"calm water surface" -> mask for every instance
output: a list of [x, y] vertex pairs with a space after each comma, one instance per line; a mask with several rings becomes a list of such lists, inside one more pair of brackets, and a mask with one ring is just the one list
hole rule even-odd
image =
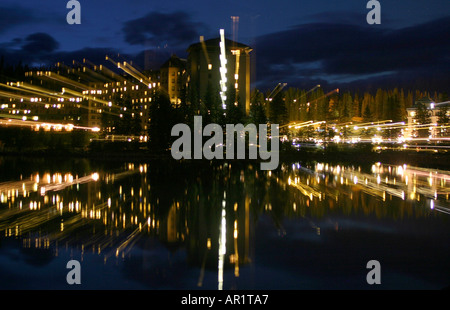
[[[311, 162], [302, 162], [281, 166], [275, 171], [260, 171], [259, 166], [246, 163], [189, 163], [170, 164], [159, 162], [136, 163], [120, 162], [100, 162], [78, 159], [23, 159], [0, 157], [0, 289], [74, 289], [66, 281], [68, 260], [76, 259], [81, 263], [81, 289], [400, 289], [441, 289], [450, 286], [450, 172], [409, 166], [393, 166], [380, 163], [369, 163], [365, 166]], [[381, 284], [375, 287], [368, 284], [366, 263], [375, 259], [381, 264]]]

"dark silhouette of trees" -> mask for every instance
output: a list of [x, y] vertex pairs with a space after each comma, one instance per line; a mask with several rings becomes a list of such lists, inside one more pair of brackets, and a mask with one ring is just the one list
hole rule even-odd
[[219, 93], [219, 91], [208, 82], [204, 100], [203, 101], [203, 106], [204, 108], [202, 114], [203, 118], [203, 122], [207, 124], [211, 123], [222, 124], [224, 121], [224, 116], [223, 109]]
[[256, 90], [252, 92], [251, 98], [251, 102], [249, 114], [249, 122], [257, 125], [261, 124], [265, 124], [267, 123], [267, 119], [265, 105], [265, 101], [264, 94], [260, 92]]
[[278, 92], [269, 102], [269, 110], [268, 117], [270, 122], [274, 124], [279, 124], [280, 126], [286, 124], [288, 120], [288, 112], [285, 104], [285, 100], [284, 93], [282, 92]]
[[244, 123], [245, 112], [243, 107], [239, 96], [236, 92], [236, 90], [233, 84], [229, 84], [227, 87], [225, 106], [226, 104], [225, 119], [225, 124], [235, 124]]
[[160, 91], [156, 91], [153, 96], [151, 104], [149, 108], [149, 120], [147, 129], [148, 137], [148, 146], [150, 151], [156, 153], [163, 153], [169, 150], [172, 143], [176, 137], [171, 137], [171, 130], [174, 125], [183, 121], [183, 117], [180, 113], [181, 109], [173, 106], [168, 95]]

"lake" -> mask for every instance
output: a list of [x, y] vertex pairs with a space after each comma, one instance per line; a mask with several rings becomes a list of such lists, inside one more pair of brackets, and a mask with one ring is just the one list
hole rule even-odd
[[[409, 166], [367, 162], [364, 166], [310, 161], [281, 164], [275, 171], [263, 171], [253, 162], [171, 162], [153, 160], [145, 162], [104, 161], [75, 158], [28, 158], [0, 157], [0, 289], [109, 289], [207, 290], [254, 289], [270, 290], [375, 289], [442, 289], [450, 286], [450, 171]], [[81, 284], [69, 285], [66, 278], [71, 269], [66, 266], [71, 259], [80, 262]], [[381, 284], [368, 284], [367, 277], [371, 270], [366, 264], [373, 259], [379, 263]]]

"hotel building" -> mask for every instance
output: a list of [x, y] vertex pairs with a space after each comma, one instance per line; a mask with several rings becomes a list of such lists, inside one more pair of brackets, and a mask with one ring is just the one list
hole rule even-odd
[[172, 104], [179, 105], [181, 102], [186, 82], [186, 60], [180, 58], [173, 54], [160, 68], [160, 89], [168, 95]]
[[184, 100], [189, 104], [189, 95], [195, 94], [199, 101], [204, 100], [208, 85], [212, 86], [214, 92], [225, 94], [224, 87], [233, 87], [236, 93], [235, 104], [239, 102], [248, 115], [250, 103], [250, 47], [224, 38], [222, 33], [222, 38], [203, 40], [188, 47], [188, 59], [182, 59], [173, 55], [155, 72], [141, 72], [126, 62], [116, 62], [106, 57], [115, 67], [110, 69], [103, 65], [96, 65], [85, 61], [69, 66], [59, 63], [51, 71], [35, 70], [27, 72], [23, 81], [0, 84], [0, 106], [1, 122], [29, 126], [36, 130], [64, 131], [79, 127], [101, 130], [107, 134], [115, 131], [103, 121], [106, 114], [122, 117], [127, 113], [141, 121], [141, 137], [146, 135], [149, 118], [148, 112], [155, 88], [167, 93], [172, 104], [178, 105]]
[[[187, 65], [187, 98], [197, 97], [200, 101], [204, 99], [209, 83], [213, 88], [213, 92], [221, 92], [220, 84], [222, 79], [221, 72], [224, 68], [221, 62], [221, 39], [217, 38], [205, 40], [201, 37], [200, 42], [191, 45], [187, 50], [188, 54]], [[235, 103], [239, 100], [247, 115], [250, 108], [250, 52], [253, 50], [248, 46], [225, 38], [224, 43], [226, 62], [226, 87], [235, 87], [236, 93]]]
[[442, 136], [448, 136], [448, 134], [444, 134], [449, 131], [444, 127], [439, 126], [439, 114], [441, 110], [441, 107], [447, 107], [447, 116], [450, 116], [450, 101], [443, 102], [439, 103], [435, 103], [431, 98], [427, 97], [423, 97], [415, 102], [411, 108], [407, 108], [407, 115], [408, 125], [405, 131], [404, 135], [405, 139], [415, 138], [417, 136], [416, 132], [418, 128], [422, 125], [417, 118], [417, 107], [419, 104], [423, 104], [429, 112], [430, 123], [429, 124], [429, 138], [436, 138]]

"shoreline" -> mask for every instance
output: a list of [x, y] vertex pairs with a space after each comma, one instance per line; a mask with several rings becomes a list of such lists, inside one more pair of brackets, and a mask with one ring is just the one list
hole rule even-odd
[[[366, 146], [357, 148], [332, 146], [321, 149], [307, 148], [299, 150], [291, 149], [282, 149], [279, 154], [279, 163], [287, 163], [319, 161], [336, 163], [364, 165], [379, 162], [386, 164], [397, 165], [401, 165], [405, 164], [413, 166], [436, 169], [450, 170], [450, 152], [440, 152], [409, 150], [384, 150], [374, 151]], [[44, 150], [34, 151], [30, 150], [23, 152], [14, 151], [4, 152], [0, 152], [0, 157], [36, 158], [61, 159], [68, 158], [77, 159], [84, 159], [96, 161], [110, 161], [114, 162], [119, 161], [142, 162], [154, 161], [171, 163], [189, 162], [196, 163], [227, 162], [258, 163], [262, 161], [258, 159], [256, 160], [245, 159], [241, 160], [236, 159], [208, 160], [204, 159], [176, 160], [172, 158], [170, 152], [164, 153], [154, 153], [147, 150], [135, 150], [97, 151], [76, 150], [66, 151]]]

